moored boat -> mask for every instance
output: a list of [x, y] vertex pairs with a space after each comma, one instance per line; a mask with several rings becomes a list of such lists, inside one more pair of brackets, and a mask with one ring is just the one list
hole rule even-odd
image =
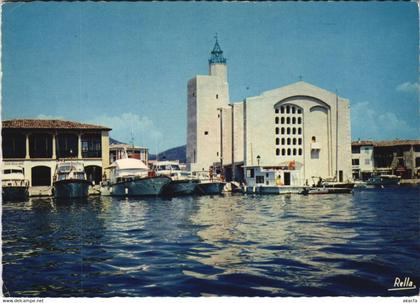
[[374, 176], [370, 178], [366, 181], [367, 186], [380, 187], [396, 186], [400, 185], [401, 178], [400, 176], [392, 175], [380, 175], [378, 176]]
[[13, 166], [2, 169], [2, 197], [3, 201], [25, 201], [28, 197], [29, 181], [25, 179], [24, 174], [23, 168], [19, 166]]
[[201, 195], [220, 195], [222, 192], [226, 184], [225, 182], [213, 180], [214, 181], [201, 181], [197, 184], [196, 189], [196, 193], [200, 194]]
[[68, 161], [70, 162], [61, 162], [57, 163], [53, 184], [53, 193], [55, 198], [60, 199], [82, 198], [88, 196], [89, 187], [91, 184], [91, 182], [87, 180], [85, 171], [82, 163], [78, 162]]
[[[109, 167], [110, 171], [110, 177], [108, 185], [109, 193], [112, 196], [156, 196], [161, 194], [164, 187], [172, 180], [166, 176], [157, 176], [140, 160], [132, 158], [118, 159]], [[106, 189], [100, 191], [105, 193]]]
[[153, 169], [157, 176], [166, 176], [171, 178], [171, 182], [164, 186], [162, 191], [162, 195], [169, 196], [189, 195], [195, 193], [196, 187], [199, 182], [198, 178], [194, 178], [190, 172], [181, 170], [180, 166], [177, 162], [169, 161], [162, 161], [154, 164]]
[[348, 188], [330, 187], [313, 187], [309, 188], [305, 188], [302, 194], [306, 195], [311, 194], [345, 194], [352, 193], [352, 188]]

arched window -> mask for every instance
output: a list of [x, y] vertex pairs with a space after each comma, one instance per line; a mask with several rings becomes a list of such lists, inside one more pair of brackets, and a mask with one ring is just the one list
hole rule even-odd
[[286, 113], [289, 114], [290, 112], [290, 106], [287, 106], [286, 109]]
[[292, 134], [296, 134], [296, 128], [294, 126], [292, 129]]
[[282, 138], [281, 140], [281, 144], [284, 145], [285, 145], [285, 138]]
[[290, 128], [288, 126], [287, 130], [287, 134], [290, 134]]
[[298, 144], [301, 145], [302, 145], [302, 138], [298, 138]]
[[290, 145], [291, 143], [291, 139], [289, 138], [287, 138], [287, 144]]
[[292, 107], [292, 114], [295, 114], [296, 108], [294, 107]]
[[296, 145], [296, 138], [293, 138], [292, 143], [293, 141], [293, 145]]
[[281, 129], [281, 134], [285, 134], [285, 128], [283, 126]]
[[286, 151], [283, 147], [282, 152], [282, 156], [285, 156], [286, 152]]
[[276, 150], [276, 155], [279, 156], [280, 154], [280, 150], [278, 147]]
[[296, 118], [294, 116], [292, 119], [292, 124], [296, 124]]
[[279, 112], [279, 111], [276, 107], [275, 112], [277, 115]]
[[275, 123], [278, 124], [279, 122], [279, 118], [277, 117], [275, 117]]
[[281, 106], [280, 109], [280, 111], [283, 115], [284, 111], [284, 106]]
[[316, 141], [316, 137], [314, 136], [312, 136], [312, 142], [315, 143]]
[[299, 136], [302, 132], [302, 130], [299, 126], [298, 131]]
[[302, 121], [301, 116], [300, 118], [299, 116], [297, 121], [299, 125], [300, 123], [301, 125]]
[[302, 149], [300, 147], [298, 150], [299, 155], [302, 155]]
[[289, 124], [290, 124], [290, 117], [287, 117], [286, 119], [286, 123]]
[[301, 114], [302, 112], [301, 108], [300, 110], [299, 108], [297, 111], [298, 114]]
[[275, 134], [279, 134], [279, 128], [277, 126], [275, 129]]
[[283, 117], [281, 117], [281, 124], [284, 124], [285, 120], [285, 118]]
[[280, 143], [280, 139], [278, 138], [276, 138], [276, 145], [279, 145]]
[[296, 155], [297, 153], [296, 149], [294, 147], [293, 151], [293, 155]]
[[287, 150], [287, 155], [290, 156], [291, 154], [291, 150], [289, 147]]

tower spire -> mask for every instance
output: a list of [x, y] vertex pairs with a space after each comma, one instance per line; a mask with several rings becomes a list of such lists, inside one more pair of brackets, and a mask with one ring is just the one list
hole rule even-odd
[[217, 63], [222, 64], [226, 64], [226, 58], [224, 58], [223, 53], [220, 46], [218, 42], [218, 37], [217, 32], [214, 37], [215, 39], [215, 44], [212, 51], [211, 50], [211, 55], [209, 60], [209, 64], [215, 64]]

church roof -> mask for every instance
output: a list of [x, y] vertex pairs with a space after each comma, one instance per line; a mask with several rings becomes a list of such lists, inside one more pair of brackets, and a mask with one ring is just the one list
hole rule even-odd
[[102, 126], [76, 122], [72, 121], [68, 121], [55, 119], [15, 119], [9, 120], [2, 121], [2, 127], [5, 129], [75, 129], [79, 130], [83, 129], [83, 130], [87, 129], [92, 130], [106, 130], [110, 131], [111, 129], [107, 127]]
[[215, 44], [212, 51], [211, 50], [211, 55], [209, 61], [210, 64], [215, 64], [217, 63], [222, 64], [226, 64], [226, 59], [223, 55], [223, 52], [218, 42], [218, 39], [216, 34], [215, 39], [216, 39]]

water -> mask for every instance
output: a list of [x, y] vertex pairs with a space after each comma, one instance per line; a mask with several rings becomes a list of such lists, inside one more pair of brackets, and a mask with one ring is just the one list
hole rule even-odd
[[353, 195], [269, 196], [186, 197], [170, 199], [125, 199], [106, 197], [93, 197], [85, 201], [69, 201], [57, 202], [51, 199], [32, 199], [27, 202], [7, 203], [3, 205], [3, 266], [4, 294], [12, 296], [89, 296], [202, 296], [209, 295], [258, 296], [390, 296], [418, 294], [418, 288], [413, 291], [388, 291], [393, 285], [395, 277], [408, 277], [420, 287], [419, 258], [420, 254], [419, 225], [420, 211], [419, 204], [420, 188], [399, 188], [356, 191]]

